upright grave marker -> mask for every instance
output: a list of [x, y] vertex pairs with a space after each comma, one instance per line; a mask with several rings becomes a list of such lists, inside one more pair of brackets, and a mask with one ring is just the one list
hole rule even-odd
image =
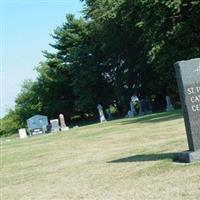
[[27, 129], [23, 128], [18, 130], [19, 138], [22, 139], [26, 138], [27, 136], [26, 130]]
[[48, 121], [48, 117], [43, 115], [37, 115], [39, 114], [35, 115], [28, 119], [27, 122], [28, 129], [31, 135], [36, 135], [41, 133], [45, 133], [47, 130]]
[[51, 126], [51, 131], [54, 132], [59, 132], [60, 131], [59, 120], [57, 119], [52, 119], [54, 120], [50, 120]]
[[174, 110], [174, 108], [172, 104], [169, 96], [166, 96], [166, 106], [167, 104], [166, 108], [166, 112], [169, 112]]
[[106, 119], [104, 115], [103, 108], [101, 104], [98, 104], [97, 107], [99, 114], [101, 124], [102, 122], [106, 122]]
[[65, 123], [65, 119], [63, 114], [60, 114], [59, 117], [60, 124], [61, 130], [62, 131], [68, 130], [70, 128], [68, 127], [67, 127]]
[[195, 58], [197, 59], [186, 60], [188, 61], [182, 61], [175, 63], [175, 68], [180, 97], [182, 105], [183, 111], [186, 130], [189, 149], [190, 150], [179, 154], [178, 157], [179, 161], [184, 162], [189, 162], [200, 161], [200, 58]]

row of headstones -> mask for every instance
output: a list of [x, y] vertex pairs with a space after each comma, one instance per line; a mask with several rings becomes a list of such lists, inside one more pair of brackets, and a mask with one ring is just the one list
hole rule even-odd
[[101, 123], [103, 122], [107, 122], [107, 120], [108, 119], [109, 120], [113, 119], [112, 118], [112, 114], [110, 108], [109, 108], [106, 110], [107, 118], [106, 120], [106, 118], [103, 111], [103, 107], [100, 103], [99, 105], [98, 103], [97, 108], [99, 115], [99, 119]]
[[[185, 124], [189, 150], [177, 154], [177, 159], [182, 162], [189, 162], [200, 161], [200, 57], [195, 59], [188, 60], [186, 61], [182, 61], [175, 63], [176, 78], [177, 80], [179, 92], [180, 97], [183, 111], [184, 120]], [[167, 104], [166, 111], [170, 111], [174, 109], [169, 96], [166, 96], [166, 102]], [[140, 100], [136, 96], [131, 99], [130, 105], [132, 114], [133, 116], [135, 112], [135, 108], [133, 105], [134, 100]], [[102, 111], [102, 106], [98, 106], [100, 117], [101, 122], [106, 121]], [[141, 110], [142, 113], [142, 107]]]
[[[133, 117], [137, 115], [142, 115], [151, 114], [152, 112], [152, 107], [148, 99], [142, 99], [141, 102], [137, 96], [133, 96], [131, 97], [130, 106], [130, 110], [128, 112], [128, 117]], [[98, 104], [97, 107], [99, 114], [99, 118], [101, 123], [107, 121], [104, 114], [102, 105], [100, 104]], [[166, 112], [168, 112], [174, 110], [174, 108], [172, 104], [169, 96], [166, 96]], [[111, 119], [112, 119], [112, 115], [109, 109], [107, 110], [108, 118]], [[138, 113], [136, 110], [136, 104], [138, 108]]]
[[[183, 112], [186, 130], [189, 149], [189, 151], [182, 152], [178, 154], [178, 160], [184, 162], [189, 162], [200, 161], [200, 58], [195, 58], [197, 59], [193, 59], [186, 61], [182, 61], [175, 63], [175, 67], [176, 75], [179, 91]], [[102, 122], [106, 121], [103, 111], [103, 107], [99, 104], [97, 108], [99, 112], [100, 120]], [[166, 111], [169, 111], [173, 109], [169, 96], [166, 97], [167, 106]], [[21, 130], [22, 135], [25, 134], [24, 130], [25, 129]], [[131, 105], [131, 110], [133, 110], [132, 103]]]
[[[132, 96], [131, 98], [130, 105], [130, 110], [129, 110], [127, 115], [129, 116], [127, 117], [133, 117], [137, 115], [142, 115], [151, 114], [152, 112], [152, 107], [148, 99], [146, 98], [147, 99], [138, 100], [140, 99], [136, 96]], [[173, 111], [174, 109], [173, 105], [172, 104], [169, 96], [166, 96], [166, 112]], [[138, 111], [136, 111], [136, 107], [138, 107]]]
[[[61, 114], [59, 116], [59, 121], [58, 119], [56, 119], [50, 120], [51, 132], [55, 132], [68, 130], [70, 128], [66, 126], [64, 116], [65, 115]], [[59, 127], [59, 122], [60, 121], [60, 125]]]
[[[47, 133], [54, 132], [64, 131], [69, 129], [69, 127], [67, 127], [65, 123], [65, 119], [63, 114], [60, 114], [59, 117], [59, 121], [58, 119], [56, 119], [50, 120], [50, 124], [49, 125], [48, 124], [46, 128]], [[26, 129], [24, 128], [18, 130], [18, 134], [20, 139], [26, 138], [28, 136], [27, 133]], [[34, 130], [36, 131], [35, 134], [34, 134], [30, 132], [30, 136], [33, 135], [40, 134], [44, 132], [39, 129]], [[60, 125], [59, 127], [59, 122], [60, 121]]]

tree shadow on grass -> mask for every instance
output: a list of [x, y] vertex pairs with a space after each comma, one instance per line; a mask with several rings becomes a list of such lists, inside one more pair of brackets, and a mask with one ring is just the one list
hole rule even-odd
[[147, 115], [134, 118], [131, 120], [129, 119], [122, 122], [119, 124], [124, 125], [134, 123], [155, 123], [167, 121], [178, 119], [182, 118], [183, 117], [182, 112], [181, 110], [177, 110], [179, 111], [165, 112], [160, 113], [152, 114]]
[[118, 163], [133, 162], [137, 162], [152, 161], [156, 161], [161, 160], [170, 159], [174, 161], [178, 160], [177, 159], [177, 154], [179, 153], [175, 152], [177, 153], [173, 152], [175, 153], [168, 153], [152, 154], [143, 154], [131, 156], [123, 158], [118, 159], [116, 160], [108, 161], [108, 163]]

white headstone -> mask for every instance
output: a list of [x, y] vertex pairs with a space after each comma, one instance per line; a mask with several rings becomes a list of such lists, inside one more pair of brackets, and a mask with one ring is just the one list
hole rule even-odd
[[24, 128], [18, 130], [19, 138], [22, 139], [27, 137], [26, 129]]
[[[134, 115], [137, 114], [135, 107], [137, 107], [135, 106], [139, 107], [139, 116], [141, 113], [141, 109], [140, 102], [139, 98], [135, 95], [134, 94], [131, 98], [131, 101], [133, 105], [133, 108], [130, 109], [133, 110]], [[132, 108], [132, 105], [131, 106]]]
[[134, 94], [131, 98], [131, 101], [134, 103], [140, 100], [139, 99], [136, 95], [135, 96]]
[[60, 131], [59, 120], [57, 119], [52, 119], [54, 120], [50, 120], [51, 126], [51, 132], [56, 132]]
[[98, 103], [97, 107], [99, 114], [101, 124], [102, 122], [106, 122], [106, 121], [103, 111], [103, 107], [99, 104]]

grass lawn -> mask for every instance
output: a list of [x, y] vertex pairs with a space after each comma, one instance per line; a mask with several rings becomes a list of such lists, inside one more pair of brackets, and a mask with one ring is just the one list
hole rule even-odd
[[9, 199], [24, 200], [76, 200], [137, 200], [156, 199], [163, 200], [168, 199], [172, 200], [179, 199], [191, 200], [200, 199], [200, 163], [190, 164], [190, 165], [173, 162], [174, 154], [188, 149], [183, 119], [179, 111], [154, 114], [136, 118], [115, 120], [102, 124], [96, 124], [69, 130], [65, 132], [34, 137], [21, 140], [16, 138], [1, 138], [1, 200], [11, 200]]

